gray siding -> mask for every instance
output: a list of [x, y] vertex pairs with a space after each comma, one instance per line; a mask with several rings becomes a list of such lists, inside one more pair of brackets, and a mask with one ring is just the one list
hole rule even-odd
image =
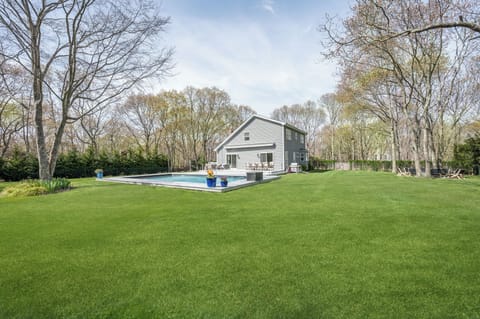
[[[301, 159], [301, 153], [305, 154], [305, 138], [304, 134], [291, 129], [292, 128], [285, 127], [285, 151], [288, 151], [288, 160], [286, 157], [285, 161], [288, 162], [288, 166], [292, 163], [306, 164], [307, 160], [307, 155], [303, 155], [303, 162]], [[291, 140], [288, 139], [288, 134], [287, 130], [291, 130]], [[302, 134], [304, 136], [302, 144], [301, 138]]]
[[[260, 153], [273, 153], [274, 170], [283, 170], [283, 150], [284, 146], [283, 135], [283, 125], [275, 123], [258, 118], [254, 118], [239, 131], [217, 151], [217, 163], [227, 163], [227, 154], [237, 154], [237, 168], [244, 169], [248, 163], [253, 163], [260, 162]], [[245, 142], [244, 135], [247, 131], [249, 134], [249, 140]], [[267, 146], [257, 146], [260, 144], [270, 144]], [[237, 148], [234, 146], [241, 146]]]

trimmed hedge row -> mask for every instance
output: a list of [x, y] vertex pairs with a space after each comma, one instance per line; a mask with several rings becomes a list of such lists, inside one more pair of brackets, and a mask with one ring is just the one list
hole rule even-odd
[[[383, 171], [392, 171], [392, 161], [380, 160], [356, 160], [354, 161], [349, 161], [350, 168], [354, 170], [362, 170]], [[405, 160], [398, 160], [397, 163], [397, 167], [402, 169], [406, 169], [414, 167], [413, 161]]]
[[[388, 171], [391, 171], [392, 167], [392, 161], [368, 160], [359, 160], [344, 162], [338, 162], [334, 160], [321, 160], [315, 157], [310, 159], [309, 164], [309, 169], [314, 170], [335, 170], [337, 163], [344, 163], [348, 164], [349, 169], [358, 170]], [[413, 167], [413, 161], [397, 161], [397, 167], [402, 168], [408, 168]]]
[[[123, 152], [118, 152], [111, 154], [103, 153], [96, 158], [91, 150], [84, 153], [80, 153], [76, 151], [71, 151], [65, 154], [61, 154], [58, 159], [54, 176], [57, 177], [72, 178], [89, 177], [95, 176], [94, 169], [103, 169], [105, 175], [120, 175], [143, 174], [162, 172], [167, 171], [167, 159], [164, 155], [156, 154], [145, 156], [138, 152], [131, 150]], [[0, 159], [0, 178], [9, 181], [16, 181], [28, 179], [38, 179], [38, 160], [34, 155], [25, 153], [15, 150], [10, 158], [4, 159]]]
[[[356, 161], [338, 162], [338, 164], [345, 162], [350, 170], [359, 170], [382, 171], [388, 172], [392, 170], [392, 161], [361, 160], [354, 160]], [[447, 161], [442, 163], [442, 169], [463, 169], [466, 173], [478, 175], [480, 170], [480, 165], [468, 165], [464, 162], [457, 160], [452, 161]], [[311, 158], [309, 162], [309, 170], [332, 170], [336, 169], [337, 162], [332, 160], [321, 160], [317, 158]], [[409, 160], [399, 160], [397, 163], [397, 167], [403, 169], [414, 169], [414, 162]], [[422, 162], [422, 166], [425, 167], [424, 162]]]
[[475, 136], [466, 139], [464, 144], [455, 145], [454, 153], [455, 163], [459, 166], [471, 172], [476, 175], [480, 175], [480, 133]]
[[5, 158], [0, 160], [0, 179], [3, 179], [7, 181], [16, 181], [28, 179], [38, 179], [38, 162], [37, 158], [33, 155], [24, 153], [16, 149], [10, 158]]

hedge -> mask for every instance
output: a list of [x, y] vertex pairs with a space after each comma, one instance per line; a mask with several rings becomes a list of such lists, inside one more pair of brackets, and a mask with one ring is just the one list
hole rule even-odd
[[[339, 161], [338, 163], [348, 163], [349, 170], [359, 170], [382, 171], [388, 172], [392, 170], [392, 161], [362, 160], [357, 160], [353, 161], [343, 162]], [[441, 163], [441, 168], [445, 170], [452, 169], [462, 169], [466, 173], [478, 175], [480, 171], [480, 165], [468, 165], [464, 162], [466, 161], [455, 160], [451, 161], [445, 161]], [[308, 170], [334, 170], [336, 167], [337, 161], [329, 160], [323, 160], [313, 157], [309, 161]], [[397, 160], [397, 167], [401, 169], [414, 169], [414, 162], [409, 160]], [[425, 168], [425, 163], [423, 160], [421, 164]]]
[[[95, 169], [103, 169], [105, 175], [120, 175], [143, 174], [162, 172], [167, 171], [167, 157], [161, 154], [144, 155], [139, 152], [132, 150], [110, 154], [104, 152], [97, 156], [90, 150], [83, 153], [74, 150], [60, 155], [57, 161], [54, 177], [65, 178], [73, 178], [90, 177], [95, 176]], [[0, 159], [0, 178], [9, 181], [16, 181], [28, 179], [38, 179], [38, 160], [34, 155], [15, 150], [10, 158]]]

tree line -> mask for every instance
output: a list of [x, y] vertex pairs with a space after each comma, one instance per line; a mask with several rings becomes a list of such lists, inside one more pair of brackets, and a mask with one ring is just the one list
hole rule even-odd
[[[207, 162], [215, 159], [214, 148], [248, 117], [255, 113], [250, 107], [232, 104], [229, 95], [224, 91], [217, 88], [199, 88], [188, 87], [181, 91], [172, 90], [154, 94], [136, 94], [125, 97], [121, 103], [107, 105], [83, 116], [77, 121], [65, 127], [63, 140], [59, 147], [59, 154], [74, 152], [84, 153], [91, 152], [96, 159], [102, 154], [115, 154], [125, 152], [138, 153], [147, 158], [163, 154], [167, 160], [167, 169], [197, 169]], [[8, 157], [19, 150], [28, 154], [33, 153], [32, 141], [36, 139], [32, 117], [20, 105], [10, 102], [3, 105], [3, 109], [13, 111], [2, 116], [3, 123], [15, 123], [16, 130], [2, 131], [2, 157]], [[50, 127], [52, 135], [58, 113], [53, 111], [45, 117], [54, 127]]]
[[[131, 149], [124, 151], [117, 151], [113, 153], [108, 153], [104, 151], [97, 155], [94, 154], [93, 149], [89, 148], [84, 152], [80, 152], [74, 149], [61, 153], [58, 158], [54, 175], [57, 178], [73, 178], [92, 177], [97, 169], [101, 169], [104, 174], [113, 176], [164, 172], [168, 169], [168, 160], [164, 155], [158, 154], [147, 155]], [[39, 166], [38, 159], [34, 154], [25, 152], [15, 147], [8, 158], [0, 158], [0, 179], [8, 181], [16, 181], [39, 178]]]
[[[107, 152], [112, 157], [119, 152], [136, 152], [147, 158], [164, 153], [168, 161], [168, 170], [198, 168], [207, 161], [215, 160], [214, 147], [255, 111], [247, 106], [232, 104], [228, 93], [217, 88], [198, 88], [188, 87], [181, 91], [166, 91], [155, 94], [143, 93], [142, 88], [147, 80], [158, 80], [170, 74], [174, 49], [167, 46], [160, 47], [162, 34], [170, 23], [170, 18], [162, 16], [157, 2], [149, 0], [129, 1], [97, 0], [59, 1], [27, 1], [8, 1], [0, 3], [0, 153], [3, 159], [10, 158], [14, 164], [20, 150], [29, 158], [35, 153], [39, 179], [51, 179], [55, 174], [57, 164], [64, 154], [93, 152], [95, 158]], [[309, 132], [314, 141], [320, 118], [311, 122], [305, 121], [294, 123]], [[312, 104], [292, 108], [290, 113], [306, 110], [312, 111]], [[310, 139], [309, 145], [315, 145]]]
[[[107, 154], [111, 157], [119, 153], [137, 153], [145, 157], [165, 155], [167, 170], [185, 170], [202, 168], [206, 162], [216, 160], [214, 148], [237, 128], [243, 122], [256, 113], [250, 106], [232, 104], [229, 94], [223, 90], [214, 87], [199, 88], [187, 87], [182, 91], [173, 90], [163, 91], [157, 94], [136, 94], [125, 97], [121, 103], [107, 105], [83, 116], [77, 121], [65, 127], [63, 140], [60, 146], [60, 155], [75, 152], [82, 154], [88, 153], [88, 157], [98, 158]], [[32, 141], [35, 141], [34, 126], [28, 112], [23, 112], [23, 106], [10, 102], [2, 105], [4, 110], [8, 109], [13, 112], [3, 117], [4, 123], [16, 123], [16, 130], [2, 131], [4, 141], [1, 145], [4, 158], [20, 151], [29, 154], [33, 153]], [[275, 110], [270, 114], [272, 118], [292, 124], [307, 132], [306, 146], [312, 149], [316, 147], [315, 138], [325, 118], [325, 113], [319, 105], [311, 100], [301, 104], [295, 104], [291, 106], [283, 106]], [[46, 118], [54, 124], [58, 113], [52, 111]]]
[[[113, 1], [78, 0], [69, 2], [4, 1], [0, 5], [0, 152], [2, 160], [19, 157], [19, 152], [37, 158], [38, 176], [43, 180], [54, 176], [59, 159], [68, 154], [113, 158], [119, 154], [135, 154], [144, 159], [163, 157], [168, 170], [201, 168], [205, 162], [215, 160], [214, 148], [240, 124], [255, 112], [250, 106], [233, 104], [228, 93], [216, 87], [163, 91], [156, 94], [146, 93], [142, 90], [146, 80], [160, 80], [171, 73], [174, 50], [166, 45], [159, 49], [160, 37], [170, 22], [170, 18], [162, 16], [155, 0]], [[320, 29], [325, 36], [323, 56], [339, 63], [341, 79], [335, 92], [323, 95], [318, 100], [278, 107], [269, 115], [274, 119], [290, 123], [307, 132], [306, 144], [311, 156], [333, 161], [391, 160], [395, 172], [401, 160], [412, 160], [418, 175], [423, 171], [428, 175], [431, 167], [439, 167], [452, 158], [464, 139], [479, 133], [480, 67], [478, 24], [480, 16], [475, 1], [453, 0], [413, 0], [399, 1], [357, 0], [352, 7], [351, 15], [343, 20], [328, 18]]]
[[[474, 1], [440, 0], [425, 1], [415, 0], [398, 1], [358, 0], [353, 4], [351, 15], [338, 24], [335, 19], [328, 18], [320, 28], [325, 37], [323, 54], [327, 58], [338, 61], [341, 71], [341, 80], [334, 98], [351, 120], [351, 158], [362, 152], [367, 140], [377, 137], [389, 143], [389, 152], [395, 172], [398, 159], [412, 159], [418, 176], [423, 172], [428, 177], [432, 167], [441, 167], [442, 162], [453, 156], [454, 145], [461, 143], [467, 135], [469, 126], [474, 128], [479, 119], [480, 81], [480, 63], [478, 30], [457, 24], [449, 28], [445, 22], [460, 18], [465, 22], [470, 21], [469, 26], [475, 25], [479, 18], [478, 4]], [[330, 124], [333, 137], [338, 118], [331, 113]], [[364, 133], [372, 128], [373, 135]], [[437, 26], [431, 28], [423, 26]]]
[[89, 0], [67, 1], [4, 1], [0, 2], [0, 63], [2, 106], [2, 136], [2, 152], [6, 153], [14, 135], [21, 130], [28, 152], [34, 143], [39, 166], [39, 178], [47, 180], [53, 176], [58, 158], [61, 153], [64, 136], [69, 128], [91, 114], [121, 100], [125, 93], [140, 87], [146, 79], [161, 78], [170, 72], [173, 49], [166, 47], [158, 47], [162, 42], [160, 37], [171, 20], [160, 14], [158, 4], [151, 0], [127, 1], [107, 0], [103, 1]]

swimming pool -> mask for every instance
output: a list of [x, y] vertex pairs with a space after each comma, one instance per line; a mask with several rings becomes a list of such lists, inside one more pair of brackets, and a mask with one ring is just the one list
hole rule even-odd
[[[206, 175], [182, 174], [164, 174], [166, 175], [144, 176], [140, 177], [136, 176], [135, 179], [140, 179], [152, 181], [163, 182], [195, 183], [202, 184], [206, 184]], [[238, 181], [246, 180], [246, 176], [227, 176], [228, 182], [230, 183]], [[220, 177], [217, 177], [217, 186], [221, 185], [220, 184]]]
[[[178, 173], [156, 174], [147, 175], [125, 176], [109, 177], [101, 179], [98, 181], [113, 182], [117, 182], [131, 184], [145, 185], [167, 187], [201, 191], [212, 192], [225, 192], [253, 185], [274, 180], [281, 177], [272, 175], [268, 176], [264, 176], [264, 179], [260, 181], [248, 181], [245, 172], [241, 172], [217, 174], [216, 187], [207, 187], [206, 172], [198, 173]], [[220, 185], [221, 176], [227, 177], [228, 182], [228, 186], [224, 187]]]

